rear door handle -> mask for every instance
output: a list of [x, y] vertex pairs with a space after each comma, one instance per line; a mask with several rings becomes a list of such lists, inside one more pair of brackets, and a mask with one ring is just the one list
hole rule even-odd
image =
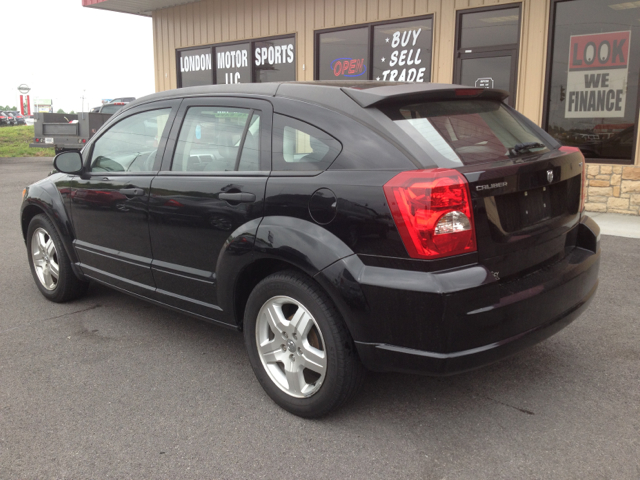
[[219, 199], [231, 202], [250, 203], [255, 202], [256, 198], [255, 194], [249, 193], [240, 192], [238, 193], [219, 193]]
[[145, 195], [145, 193], [144, 189], [140, 188], [124, 188], [119, 190], [120, 193], [126, 196], [141, 196]]

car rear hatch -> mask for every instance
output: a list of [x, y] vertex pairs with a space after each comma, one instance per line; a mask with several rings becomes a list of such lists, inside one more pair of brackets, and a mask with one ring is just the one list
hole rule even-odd
[[579, 223], [581, 200], [581, 190], [583, 159], [580, 153], [565, 152], [554, 150], [544, 154], [531, 156], [521, 161], [502, 162], [487, 166], [480, 170], [476, 167], [466, 167], [461, 170], [469, 182], [474, 212], [479, 261], [490, 269], [496, 278], [507, 279], [515, 274], [521, 275], [561, 260], [575, 244], [577, 232], [574, 227]]
[[403, 86], [405, 93], [383, 94], [403, 89], [388, 87], [365, 90], [345, 89], [346, 93], [364, 107], [376, 107], [391, 121], [386, 125], [390, 132], [403, 143], [425, 170], [436, 168], [454, 170], [467, 179], [472, 206], [478, 261], [489, 269], [495, 278], [505, 281], [515, 275], [521, 276], [562, 260], [576, 244], [577, 226], [580, 220], [584, 159], [577, 149], [562, 147], [543, 131], [503, 102], [507, 92], [450, 86], [446, 88], [435, 86], [426, 91], [415, 86]]

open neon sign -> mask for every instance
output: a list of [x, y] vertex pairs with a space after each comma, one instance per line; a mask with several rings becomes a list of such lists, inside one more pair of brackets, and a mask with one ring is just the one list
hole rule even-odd
[[342, 76], [347, 77], [358, 77], [363, 75], [366, 73], [367, 69], [364, 58], [359, 59], [345, 58], [339, 58], [331, 61], [331, 69], [336, 77]]

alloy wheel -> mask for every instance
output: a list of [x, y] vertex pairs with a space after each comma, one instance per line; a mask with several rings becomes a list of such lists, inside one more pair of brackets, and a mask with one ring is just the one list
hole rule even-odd
[[44, 288], [51, 291], [57, 287], [60, 273], [59, 272], [58, 254], [53, 240], [47, 231], [42, 228], [37, 228], [33, 233], [31, 245], [31, 252], [34, 268], [38, 279]]
[[309, 311], [303, 304], [288, 296], [276, 296], [265, 302], [259, 312], [256, 324], [256, 340], [259, 357], [269, 377], [283, 391], [294, 398], [304, 398], [312, 396], [319, 390], [325, 378], [327, 367], [327, 357], [323, 337], [317, 323]]

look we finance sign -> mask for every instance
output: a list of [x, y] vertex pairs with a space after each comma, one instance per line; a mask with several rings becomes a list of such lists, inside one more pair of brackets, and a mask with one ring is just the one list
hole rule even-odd
[[628, 66], [630, 50], [630, 31], [619, 31], [606, 33], [571, 36], [570, 40], [569, 63], [565, 111], [565, 118], [624, 117], [627, 91]]

